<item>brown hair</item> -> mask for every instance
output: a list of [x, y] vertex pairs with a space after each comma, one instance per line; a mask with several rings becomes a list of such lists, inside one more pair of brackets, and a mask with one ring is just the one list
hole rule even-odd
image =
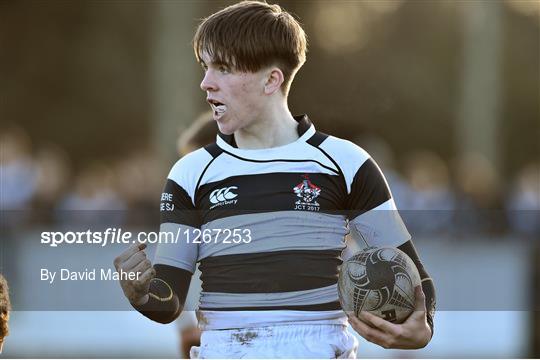
[[0, 343], [3, 339], [3, 338], [9, 334], [8, 322], [9, 318], [9, 311], [11, 310], [11, 306], [9, 296], [9, 290], [7, 282], [5, 278], [0, 273]]
[[193, 45], [197, 61], [201, 62], [203, 52], [207, 53], [214, 63], [228, 65], [237, 70], [244, 72], [255, 72], [267, 66], [275, 65], [279, 67], [284, 75], [283, 92], [287, 96], [293, 77], [306, 60], [307, 43], [306, 36], [300, 24], [287, 12], [278, 5], [255, 1], [243, 1], [223, 9], [204, 19], [197, 29], [193, 41]]

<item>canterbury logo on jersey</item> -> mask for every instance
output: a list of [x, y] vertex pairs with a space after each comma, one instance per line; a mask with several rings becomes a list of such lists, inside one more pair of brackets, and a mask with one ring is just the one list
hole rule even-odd
[[225, 205], [230, 204], [236, 204], [237, 200], [232, 200], [239, 196], [231, 190], [236, 190], [239, 188], [236, 186], [232, 186], [230, 187], [217, 189], [212, 192], [209, 197], [210, 202], [215, 205], [211, 207], [211, 209], [217, 206]]

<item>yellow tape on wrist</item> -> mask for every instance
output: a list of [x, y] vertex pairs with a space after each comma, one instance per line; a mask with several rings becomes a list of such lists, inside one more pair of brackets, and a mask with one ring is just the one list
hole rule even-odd
[[152, 279], [152, 282], [157, 281], [155, 282], [160, 282], [164, 284], [166, 284], [165, 285], [169, 291], [169, 295], [166, 297], [161, 297], [151, 292], [150, 291], [148, 295], [152, 298], [162, 302], [170, 301], [173, 297], [173, 291], [169, 284], [163, 280], [159, 278], [156, 278]]

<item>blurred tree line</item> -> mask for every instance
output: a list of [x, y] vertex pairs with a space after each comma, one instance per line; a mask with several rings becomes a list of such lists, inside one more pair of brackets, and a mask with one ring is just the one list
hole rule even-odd
[[[351, 139], [367, 134], [383, 137], [398, 155], [420, 148], [432, 150], [448, 161], [458, 152], [456, 125], [459, 108], [463, 59], [463, 14], [468, 2], [430, 1], [396, 1], [387, 2], [359, 1], [332, 2], [318, 1], [279, 1], [281, 5], [299, 17], [309, 37], [310, 44], [307, 62], [296, 78], [290, 97], [290, 106], [294, 113], [308, 113], [320, 130]], [[152, 68], [156, 66], [154, 56], [160, 2], [36, 1], [8, 1], [0, 1], [0, 58], [1, 70], [0, 93], [0, 117], [4, 125], [12, 123], [24, 126], [34, 143], [47, 142], [59, 144], [68, 151], [75, 166], [80, 168], [89, 160], [113, 157], [156, 141], [151, 135], [155, 126]], [[501, 150], [503, 174], [511, 175], [526, 163], [538, 160], [540, 152], [539, 33], [539, 14], [519, 12], [509, 1], [501, 1], [501, 69], [500, 122], [496, 141]], [[204, 96], [198, 87], [200, 76], [188, 42], [180, 41], [165, 46], [177, 46], [193, 60], [177, 64], [196, 73], [192, 80], [177, 85], [182, 91], [174, 96], [190, 97], [194, 108], [178, 118], [178, 124], [189, 123], [197, 111], [205, 110]], [[192, 22], [181, 26], [192, 34], [199, 19], [232, 2], [228, 1], [201, 2], [185, 1], [176, 3]], [[174, 137], [177, 129], [169, 129]]]

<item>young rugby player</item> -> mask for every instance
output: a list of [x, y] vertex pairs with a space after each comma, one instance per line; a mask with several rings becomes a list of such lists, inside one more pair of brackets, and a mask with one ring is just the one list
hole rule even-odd
[[150, 319], [164, 323], [172, 322], [181, 311], [196, 261], [200, 263], [202, 285], [198, 318], [202, 330], [201, 347], [192, 349], [191, 357], [247, 358], [346, 358], [355, 356], [358, 341], [347, 330], [347, 316], [340, 307], [337, 290], [337, 275], [346, 234], [371, 246], [397, 246], [415, 261], [423, 279], [422, 289], [417, 288], [417, 311], [402, 324], [396, 325], [366, 313], [359, 318], [348, 317], [352, 326], [363, 338], [387, 348], [413, 349], [426, 346], [433, 332], [434, 287], [420, 261], [379, 168], [366, 152], [350, 142], [317, 132], [307, 115], [293, 117], [288, 109], [287, 96], [294, 76], [305, 61], [306, 39], [303, 29], [293, 17], [276, 5], [247, 1], [227, 7], [201, 22], [194, 38], [195, 55], [205, 71], [201, 86], [205, 92], [220, 132], [215, 143], [186, 155], [172, 167], [162, 196], [161, 231], [186, 234], [186, 238], [175, 244], [159, 244], [153, 266], [144, 253], [144, 245], [132, 246], [114, 261], [118, 270], [141, 272], [139, 281], [121, 281], [124, 293], [135, 308]]

